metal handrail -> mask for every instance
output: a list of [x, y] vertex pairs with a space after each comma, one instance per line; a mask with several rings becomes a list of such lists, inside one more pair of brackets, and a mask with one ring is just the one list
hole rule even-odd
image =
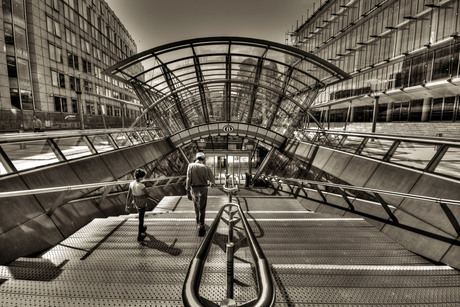
[[317, 185], [351, 190], [381, 194], [413, 199], [420, 200], [437, 203], [441, 203], [453, 205], [460, 206], [460, 200], [433, 197], [415, 194], [376, 189], [357, 186], [339, 184], [317, 181], [295, 179], [293, 178], [283, 178], [271, 176], [264, 176], [265, 179], [274, 180], [280, 182], [294, 182], [298, 185], [304, 186], [304, 184], [311, 185]]
[[24, 142], [25, 141], [37, 140], [51, 138], [60, 138], [78, 136], [85, 136], [105, 134], [114, 133], [133, 132], [144, 131], [161, 131], [161, 129], [156, 127], [143, 127], [139, 128], [123, 128], [101, 129], [74, 130], [64, 130], [48, 131], [40, 133], [29, 132], [17, 133], [9, 133], [0, 135], [0, 143]]
[[258, 285], [258, 297], [239, 306], [242, 307], [266, 307], [273, 306], [275, 301], [275, 291], [269, 265], [241, 208], [238, 204], [228, 203], [220, 208], [206, 236], [197, 251], [191, 262], [183, 285], [182, 296], [183, 304], [187, 307], [191, 306], [195, 307], [202, 306], [219, 306], [207, 300], [205, 301], [199, 296], [199, 287], [205, 262], [211, 246], [213, 238], [225, 208], [233, 206], [237, 208], [239, 214], [244, 228], [254, 261]]
[[[43, 188], [27, 190], [0, 192], [0, 198], [13, 197], [41, 194], [69, 191], [80, 190], [114, 186], [119, 185], [129, 184], [133, 180], [116, 180], [118, 181], [105, 182], [86, 184], [77, 185], [73, 185], [54, 187]], [[171, 177], [164, 177], [148, 179], [145, 179], [141, 182], [154, 182], [166, 180], [171, 180], [177, 178], [181, 179], [185, 179], [185, 176], [175, 176]]]

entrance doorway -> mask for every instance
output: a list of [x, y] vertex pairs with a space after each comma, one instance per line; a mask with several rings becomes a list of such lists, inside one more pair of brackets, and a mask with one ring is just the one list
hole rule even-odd
[[234, 184], [242, 187], [246, 185], [246, 174], [250, 174], [251, 172], [250, 153], [247, 152], [243, 153], [230, 153], [232, 152], [224, 153], [211, 153], [207, 152], [206, 155], [206, 163], [212, 170], [214, 174], [215, 178], [215, 183], [221, 185], [227, 184], [227, 186], [231, 185], [233, 180]]

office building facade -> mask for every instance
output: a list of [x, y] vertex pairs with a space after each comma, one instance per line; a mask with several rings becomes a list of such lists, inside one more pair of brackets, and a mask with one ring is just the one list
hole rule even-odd
[[[104, 0], [3, 0], [0, 12], [0, 95], [0, 131], [26, 131], [32, 129], [32, 121], [34, 114], [42, 121], [45, 129], [55, 129], [121, 127], [129, 125], [140, 112], [141, 106], [131, 88], [102, 74], [103, 69], [138, 52], [136, 44], [126, 29]], [[140, 73], [142, 66], [137, 66]]]
[[[460, 72], [459, 68], [460, 46], [460, 2], [456, 0], [330, 0], [321, 2], [319, 8], [302, 24], [287, 35], [288, 43], [327, 60], [350, 74], [354, 78], [329, 87], [317, 96], [311, 112], [322, 124], [324, 128], [331, 128], [392, 133], [402, 133], [460, 137], [459, 127], [460, 115]], [[305, 121], [307, 126], [311, 125], [311, 117]]]

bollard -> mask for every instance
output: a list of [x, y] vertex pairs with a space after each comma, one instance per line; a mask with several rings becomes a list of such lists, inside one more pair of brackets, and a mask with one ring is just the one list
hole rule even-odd
[[234, 291], [233, 287], [234, 279], [234, 244], [232, 243], [227, 243], [226, 245], [227, 261], [227, 298], [229, 299], [233, 299]]

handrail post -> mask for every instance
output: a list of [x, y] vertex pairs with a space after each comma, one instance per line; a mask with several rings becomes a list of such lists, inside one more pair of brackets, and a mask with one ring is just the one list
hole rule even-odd
[[227, 262], [227, 298], [232, 299], [233, 299], [234, 293], [233, 285], [234, 283], [234, 243], [230, 242], [226, 244]]

